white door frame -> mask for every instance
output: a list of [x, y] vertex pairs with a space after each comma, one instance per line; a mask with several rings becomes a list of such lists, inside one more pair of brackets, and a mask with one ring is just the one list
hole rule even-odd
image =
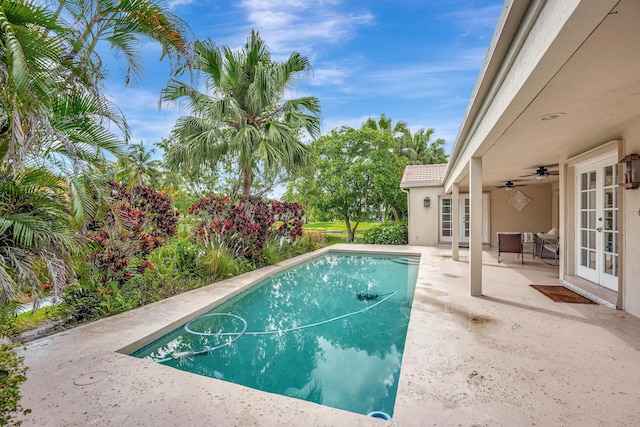
[[[438, 221], [439, 229], [439, 242], [452, 242], [451, 224], [449, 222], [452, 212], [451, 195], [441, 196], [439, 202], [439, 217]], [[469, 217], [470, 213], [469, 202], [469, 194], [459, 194], [459, 213], [458, 217], [459, 243], [464, 244], [469, 244]], [[487, 193], [483, 193], [482, 199], [483, 213], [483, 231], [482, 235], [483, 243], [489, 243], [489, 218], [488, 211], [489, 199]]]
[[575, 270], [577, 275], [614, 291], [618, 292], [618, 268], [619, 254], [618, 223], [619, 219], [618, 202], [618, 175], [617, 156], [613, 154], [576, 165], [575, 183], [576, 193], [575, 205], [576, 209], [575, 234]]

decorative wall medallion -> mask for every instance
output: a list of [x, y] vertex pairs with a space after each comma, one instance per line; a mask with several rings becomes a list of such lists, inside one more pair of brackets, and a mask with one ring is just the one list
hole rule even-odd
[[509, 201], [518, 211], [521, 211], [533, 200], [520, 191], [517, 191], [514, 195]]

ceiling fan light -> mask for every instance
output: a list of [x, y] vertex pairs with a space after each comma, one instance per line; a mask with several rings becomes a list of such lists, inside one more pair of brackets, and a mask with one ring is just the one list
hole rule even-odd
[[536, 175], [536, 179], [539, 180], [545, 180], [547, 179], [549, 175], [545, 173], [546, 174], [540, 174]]

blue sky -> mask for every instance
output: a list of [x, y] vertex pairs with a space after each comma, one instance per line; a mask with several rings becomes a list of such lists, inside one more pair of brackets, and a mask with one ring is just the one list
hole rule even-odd
[[[378, 117], [382, 112], [395, 121], [405, 120], [413, 131], [422, 128], [435, 128], [435, 138], [444, 138], [450, 152], [502, 8], [503, 0], [383, 0], [365, 1], [335, 0], [253, 0], [231, 1], [197, 0], [173, 0], [167, 2], [175, 13], [187, 22], [198, 39], [211, 38], [216, 44], [239, 48], [244, 44], [252, 29], [256, 29], [267, 43], [274, 58], [282, 60], [296, 50], [310, 59], [314, 71], [296, 85], [294, 96], [316, 96], [322, 108], [322, 134], [342, 125], [358, 127], [369, 117]], [[132, 144], [142, 141], [149, 147], [168, 135], [176, 118], [185, 113], [171, 106], [158, 110], [159, 94], [169, 78], [169, 63], [159, 63], [160, 47], [150, 42], [143, 46], [145, 65], [144, 76], [137, 86], [124, 88], [120, 74], [122, 63], [109, 61], [107, 89], [112, 98], [124, 112], [132, 131]]]

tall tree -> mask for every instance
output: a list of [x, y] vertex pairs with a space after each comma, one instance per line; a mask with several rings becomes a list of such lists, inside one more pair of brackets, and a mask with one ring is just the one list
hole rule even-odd
[[118, 169], [115, 175], [116, 181], [124, 182], [130, 186], [148, 186], [157, 188], [162, 174], [161, 169], [161, 161], [151, 158], [155, 152], [155, 149], [146, 150], [142, 141], [140, 143], [131, 145], [126, 156], [118, 160]]
[[399, 155], [409, 159], [410, 164], [435, 164], [446, 163], [448, 158], [444, 150], [445, 141], [441, 138], [431, 142], [431, 137], [435, 131], [433, 128], [426, 129], [422, 128], [412, 134], [407, 123], [403, 121], [399, 121], [393, 125], [393, 119], [383, 114], [377, 119], [369, 118], [363, 123], [362, 128], [373, 129], [391, 134], [395, 142], [394, 151]]
[[399, 153], [409, 159], [412, 164], [438, 164], [447, 163], [448, 157], [445, 152], [445, 141], [441, 137], [431, 142], [431, 137], [435, 131], [433, 128], [425, 129], [421, 128], [408, 139], [403, 140], [403, 145], [399, 147], [400, 149]]
[[321, 210], [332, 213], [335, 218], [343, 218], [346, 224], [349, 241], [353, 241], [359, 222], [371, 220], [379, 214], [381, 205], [401, 211], [406, 204], [406, 197], [400, 189], [400, 177], [406, 162], [391, 151], [394, 143], [390, 133], [366, 128], [358, 130], [344, 127], [318, 139], [316, 144], [319, 154], [316, 184], [320, 194], [318, 203]]
[[395, 140], [406, 138], [410, 138], [410, 130], [408, 124], [403, 121], [399, 121], [393, 124], [393, 119], [386, 116], [383, 112], [377, 120], [373, 118], [368, 118], [361, 127], [364, 129], [371, 129], [389, 133], [392, 135]]
[[214, 165], [229, 155], [237, 159], [243, 184], [243, 195], [249, 195], [256, 171], [260, 168], [266, 171], [283, 168], [289, 171], [298, 168], [311, 158], [311, 150], [300, 141], [304, 131], [314, 139], [320, 134], [319, 103], [316, 97], [303, 97], [285, 100], [285, 91], [289, 89], [299, 74], [311, 70], [308, 59], [295, 51], [283, 63], [272, 59], [266, 45], [256, 32], [252, 31], [243, 49], [235, 51], [226, 46], [219, 48], [211, 40], [195, 41], [194, 48], [196, 59], [193, 67], [203, 73], [207, 93], [203, 93], [186, 83], [173, 78], [163, 91], [162, 98], [166, 101], [185, 100], [192, 114], [178, 120], [172, 134], [179, 143], [174, 145], [167, 158], [172, 168], [188, 167], [192, 168]]
[[61, 63], [63, 59], [66, 30], [57, 21], [54, 15], [42, 7], [31, 2], [3, 0], [0, 4], [0, 87], [0, 148], [1, 160], [13, 171], [21, 171], [28, 153], [35, 143], [35, 136], [32, 130], [38, 126], [49, 113], [55, 98], [51, 96], [55, 91], [58, 82], [56, 74], [49, 70]]

